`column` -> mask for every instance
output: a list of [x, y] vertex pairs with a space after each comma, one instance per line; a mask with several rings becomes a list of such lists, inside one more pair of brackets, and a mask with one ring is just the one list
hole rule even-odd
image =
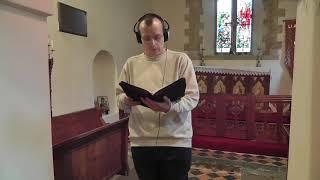
[[320, 90], [320, 39], [320, 0], [300, 0], [298, 4], [297, 13], [296, 36], [295, 58], [294, 62], [293, 79], [293, 93], [291, 129], [290, 136], [288, 176], [288, 180], [316, 180], [320, 179], [320, 172], [318, 167], [320, 167], [320, 142], [319, 138], [320, 134], [320, 109], [320, 94], [319, 96]]

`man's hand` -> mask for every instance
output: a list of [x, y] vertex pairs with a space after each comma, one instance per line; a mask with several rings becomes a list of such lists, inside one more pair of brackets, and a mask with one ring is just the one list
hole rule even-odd
[[165, 97], [163, 98], [164, 100], [164, 102], [157, 102], [152, 100], [147, 97], [145, 98], [141, 98], [141, 101], [151, 109], [155, 111], [161, 112], [165, 112], [166, 113], [170, 110], [171, 106], [171, 102], [169, 98]]
[[135, 101], [129, 97], [126, 96], [124, 99], [124, 103], [128, 106], [130, 107], [138, 105], [140, 105], [140, 102], [139, 101]]

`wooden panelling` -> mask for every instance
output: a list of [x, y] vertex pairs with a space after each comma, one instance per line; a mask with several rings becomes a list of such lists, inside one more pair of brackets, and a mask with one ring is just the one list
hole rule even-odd
[[285, 127], [289, 129], [290, 124], [291, 102], [291, 96], [274, 96], [270, 95], [260, 96], [246, 95], [248, 96], [230, 95], [202, 95], [198, 105], [192, 112], [192, 122], [194, 133], [194, 135], [220, 137], [247, 140], [254, 140], [262, 142], [281, 143], [288, 144], [288, 139], [281, 130]]
[[128, 147], [128, 118], [124, 118], [112, 124], [105, 124], [101, 119], [101, 114], [96, 108], [78, 112], [52, 118], [53, 145], [53, 155], [55, 180], [101, 180], [112, 176], [119, 173], [125, 175], [128, 171], [127, 157]]

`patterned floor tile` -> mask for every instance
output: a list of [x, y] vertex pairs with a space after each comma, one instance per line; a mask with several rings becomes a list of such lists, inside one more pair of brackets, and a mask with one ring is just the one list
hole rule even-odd
[[[268, 156], [251, 154], [230, 152], [214, 150], [205, 149], [193, 148], [193, 160], [191, 169], [189, 173], [189, 180], [197, 179], [202, 180], [239, 180], [241, 177], [241, 168], [245, 168], [242, 164], [248, 164], [248, 166], [263, 168], [267, 167], [282, 168], [287, 168], [287, 158]], [[270, 169], [267, 170], [270, 171]]]
[[[286, 174], [279, 174], [279, 172], [286, 171], [287, 165], [287, 158], [286, 158], [258, 155], [251, 154], [220, 151], [206, 149], [202, 149], [194, 148], [192, 151], [192, 164], [191, 168], [189, 172], [189, 180], [240, 180], [242, 176], [245, 178], [251, 176], [250, 178], [257, 180], [255, 177], [262, 177], [263, 180], [270, 179], [274, 179], [281, 180], [286, 179]], [[123, 176], [118, 176], [111, 178], [114, 180], [139, 180], [135, 172], [132, 161], [132, 168], [129, 174], [129, 177]], [[254, 167], [258, 167], [258, 170], [250, 172], [249, 168], [244, 167], [244, 164]], [[132, 160], [130, 150], [128, 158]], [[268, 174], [261, 174], [261, 169]], [[270, 171], [274, 173], [270, 175]], [[255, 178], [251, 178], [253, 174]]]

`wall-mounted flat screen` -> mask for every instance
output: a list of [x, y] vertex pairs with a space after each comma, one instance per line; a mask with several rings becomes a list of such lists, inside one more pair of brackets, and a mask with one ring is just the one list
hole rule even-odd
[[83, 10], [58, 2], [58, 15], [59, 27], [59, 31], [87, 37], [87, 12]]

